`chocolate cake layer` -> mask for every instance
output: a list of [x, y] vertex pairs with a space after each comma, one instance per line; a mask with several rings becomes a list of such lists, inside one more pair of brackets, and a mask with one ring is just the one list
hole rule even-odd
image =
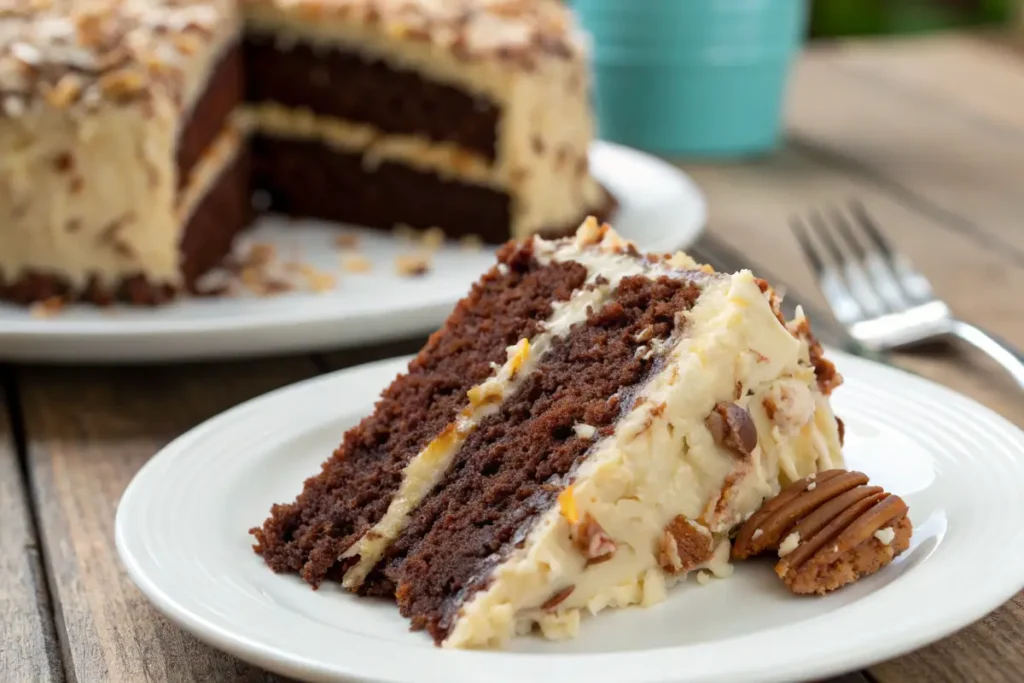
[[192, 170], [208, 148], [224, 130], [230, 116], [244, 100], [245, 84], [243, 73], [243, 52], [241, 46], [237, 45], [228, 49], [211, 72], [205, 91], [200, 95], [180, 133], [176, 158], [179, 188], [185, 184]]
[[153, 283], [141, 274], [124, 277], [112, 287], [101, 286], [95, 278], [91, 279], [81, 291], [76, 292], [69, 281], [64, 276], [43, 272], [30, 271], [23, 274], [16, 280], [7, 281], [0, 272], [0, 301], [10, 301], [18, 304], [27, 305], [53, 298], [58, 298], [63, 301], [80, 301], [103, 306], [119, 301], [141, 306], [153, 306], [166, 303], [174, 297], [176, 289], [168, 283]]
[[586, 269], [577, 263], [539, 265], [532, 259], [532, 242], [522, 248], [506, 247], [499, 256], [508, 269], [490, 271], [472, 290], [409, 366], [408, 374], [398, 378], [383, 394], [373, 414], [347, 433], [341, 446], [323, 466], [320, 474], [308, 480], [295, 503], [275, 506], [263, 527], [251, 530], [258, 541], [254, 548], [276, 572], [298, 572], [315, 587], [325, 578], [340, 578], [343, 569], [336, 558], [383, 516], [400, 485], [404, 466], [452, 421], [467, 402], [466, 391], [492, 374], [492, 363], [504, 362], [507, 348], [521, 338], [533, 336], [550, 313], [553, 302], [566, 300], [585, 281]]
[[365, 169], [362, 154], [333, 149], [317, 141], [284, 139], [256, 136], [252, 143], [254, 158], [254, 186], [269, 193], [271, 211], [299, 217], [314, 217], [387, 229], [401, 223], [420, 229], [442, 226], [447, 234], [454, 237], [476, 234], [488, 243], [501, 244], [509, 238], [510, 200], [507, 194], [496, 190], [445, 179], [433, 172], [421, 171], [394, 162], [384, 162], [372, 170]]
[[415, 134], [437, 141], [455, 143], [468, 150], [476, 151], [490, 160], [496, 158], [496, 132], [500, 111], [492, 101], [448, 85], [430, 81], [414, 71], [397, 69], [381, 60], [331, 47], [291, 42], [284, 48], [273, 37], [251, 33], [245, 40], [245, 55], [248, 67], [247, 100], [254, 102], [272, 101], [286, 106], [309, 109], [318, 114], [369, 124], [386, 133]]
[[[489, 188], [446, 179], [433, 172], [418, 170], [398, 163], [384, 162], [372, 170], [367, 169], [360, 154], [333, 149], [314, 140], [297, 140], [257, 136], [252, 140], [254, 188], [268, 193], [270, 211], [297, 217], [310, 217], [387, 229], [401, 223], [421, 230], [439, 225], [451, 238], [477, 234], [485, 243], [500, 244], [509, 239], [510, 199], [507, 194]], [[539, 233], [548, 238], [571, 234], [588, 214], [604, 221], [614, 209], [614, 200], [605, 192], [605, 203], [588, 211], [569, 224], [548, 227]]]
[[218, 178], [195, 208], [186, 224], [181, 242], [182, 268], [184, 283], [187, 289], [194, 290], [195, 281], [204, 273], [220, 264], [229, 253], [235, 236], [250, 225], [254, 217], [249, 181], [250, 173], [250, 153], [244, 145], [229, 165], [225, 167]]
[[652, 327], [653, 338], [666, 339], [675, 332], [678, 311], [691, 309], [701, 292], [696, 285], [679, 279], [632, 277], [623, 280], [613, 299], [555, 342], [520, 388], [469, 436], [440, 484], [428, 495], [363, 588], [366, 594], [395, 596], [404, 615], [412, 618], [413, 628], [426, 628], [439, 643], [447, 636], [460, 605], [487, 584], [489, 571], [525, 538], [536, 518], [551, 506], [595, 441], [577, 435], [573, 426], [584, 424], [596, 427], [598, 437], [609, 435], [617, 418], [632, 406], [632, 389], [644, 381], [657, 366], [660, 359], [636, 352]]

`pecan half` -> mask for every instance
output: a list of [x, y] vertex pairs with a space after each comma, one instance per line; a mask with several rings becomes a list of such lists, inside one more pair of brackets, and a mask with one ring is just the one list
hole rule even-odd
[[698, 565], [708, 560], [712, 554], [711, 536], [701, 532], [692, 525], [690, 521], [680, 514], [672, 520], [665, 528], [659, 542], [658, 555], [659, 563], [663, 570], [673, 575], [691, 571]]
[[587, 565], [597, 564], [611, 559], [616, 549], [616, 544], [589, 512], [583, 518], [573, 529], [573, 542], [576, 547], [587, 560]]
[[906, 503], [899, 497], [885, 492], [881, 487], [867, 485], [868, 479], [864, 473], [828, 470], [793, 483], [768, 502], [742, 526], [734, 542], [732, 553], [733, 559], [742, 559], [768, 551], [777, 551], [780, 557], [775, 570], [792, 592], [800, 594], [826, 593], [879, 570], [908, 548], [912, 530]]
[[705, 420], [705, 424], [711, 433], [716, 443], [730, 450], [741, 458], [747, 458], [757, 446], [757, 432], [752, 419], [747, 411], [740, 406], [732, 403], [718, 402]]

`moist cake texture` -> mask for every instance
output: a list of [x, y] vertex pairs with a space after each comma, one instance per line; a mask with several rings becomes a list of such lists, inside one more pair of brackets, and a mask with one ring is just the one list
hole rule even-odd
[[535, 627], [550, 639], [575, 636], [582, 612], [664, 600], [667, 588], [694, 571], [727, 576], [731, 533], [781, 487], [819, 471], [842, 466], [839, 426], [827, 397], [842, 380], [822, 354], [804, 319], [783, 321], [773, 289], [747, 272], [719, 274], [683, 255], [645, 255], [591, 218], [570, 238], [547, 240], [535, 236], [503, 247], [499, 259], [400, 377], [385, 391], [373, 414], [347, 433], [342, 444], [292, 504], [275, 505], [267, 522], [254, 530], [256, 549], [274, 571], [299, 573], [314, 586], [333, 579], [357, 594], [392, 598], [415, 629], [426, 629], [438, 644], [453, 647], [493, 647]]
[[0, 12], [0, 286], [0, 298], [26, 303], [50, 297], [155, 304], [193, 287], [202, 274], [219, 263], [254, 215], [250, 193], [260, 192], [260, 210], [380, 227], [442, 228], [451, 238], [474, 234], [493, 244], [532, 234], [569, 234], [587, 214], [606, 216], [614, 202], [590, 175], [587, 152], [593, 134], [584, 48], [567, 9], [549, 0], [99, 0], [15, 0]]

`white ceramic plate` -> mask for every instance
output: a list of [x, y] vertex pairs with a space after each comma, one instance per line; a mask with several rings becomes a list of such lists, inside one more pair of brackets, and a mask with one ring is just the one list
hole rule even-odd
[[[385, 232], [361, 230], [360, 251], [375, 265], [370, 273], [347, 273], [342, 270], [339, 249], [334, 243], [339, 227], [313, 221], [290, 221], [265, 216], [244, 239], [275, 244], [279, 253], [337, 276], [336, 289], [321, 293], [298, 291], [270, 298], [240, 297], [190, 299], [156, 309], [69, 307], [50, 319], [33, 317], [27, 309], [0, 303], [0, 361], [75, 362], [132, 362], [181, 360], [321, 350], [401, 338], [434, 330], [481, 273], [493, 264], [493, 250], [468, 250], [450, 244], [436, 253], [429, 274], [414, 278], [399, 276], [394, 267], [395, 257], [413, 252], [408, 244]], [[654, 157], [610, 143], [596, 142], [591, 151], [592, 172], [614, 194], [620, 205], [613, 222], [620, 232], [648, 251], [671, 251], [691, 245], [705, 225], [706, 207], [702, 194], [683, 172]]]
[[915, 530], [911, 549], [885, 570], [822, 599], [790, 596], [766, 564], [742, 563], [733, 577], [701, 586], [692, 580], [672, 590], [667, 601], [651, 608], [614, 610], [584, 620], [578, 640], [554, 644], [534, 637], [520, 639], [506, 652], [452, 651], [435, 648], [426, 634], [410, 632], [393, 605], [354, 597], [329, 584], [314, 592], [294, 576], [274, 575], [251, 550], [247, 529], [262, 522], [273, 502], [290, 501], [333, 449], [344, 430], [370, 411], [379, 391], [404, 367], [402, 358], [358, 367], [288, 387], [230, 410], [174, 441], [140, 471], [121, 499], [116, 522], [117, 547], [131, 577], [159, 610], [206, 642], [264, 668], [307, 680], [403, 683], [519, 683], [536, 679], [564, 683], [675, 683], [803, 680], [847, 671], [918, 648], [976, 620], [1014, 595], [1024, 582], [1024, 433], [1003, 419], [958, 394], [896, 370], [836, 352], [831, 354], [848, 381], [835, 395], [834, 406], [846, 423], [848, 464], [907, 500]]

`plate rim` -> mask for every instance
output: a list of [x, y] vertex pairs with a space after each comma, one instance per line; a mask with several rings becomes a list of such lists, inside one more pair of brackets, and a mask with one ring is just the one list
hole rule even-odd
[[[125, 507], [130, 506], [152, 471], [197, 440], [249, 412], [258, 412], [262, 407], [318, 385], [334, 383], [353, 375], [401, 371], [412, 356], [401, 356], [343, 369], [284, 386], [239, 404], [207, 420], [172, 441], [140, 468], [118, 501], [115, 523], [115, 540], [118, 554], [132, 581], [159, 612], [201, 640], [243, 660], [279, 673], [314, 680], [374, 683], [406, 683], [413, 679], [356, 671], [337, 663], [327, 667], [277, 648], [264, 646], [191, 612], [163, 590], [157, 581], [146, 573], [132, 550]], [[949, 635], [986, 616], [1024, 588], [1024, 545], [1015, 552], [1010, 547], [987, 582], [981, 582], [969, 600], [962, 598], [935, 621], [896, 642], [888, 641], [874, 644], [870, 653], [845, 649], [837, 660], [812, 662], [806, 656], [799, 664], [768, 672], [759, 669], [743, 672], [727, 671], [698, 678], [642, 677], [643, 681], [653, 683], [739, 680], [778, 681], [838, 675], [916, 650]], [[838, 366], [868, 367], [874, 372], [896, 373], [918, 390], [938, 392], [938, 396], [971, 406], [996, 424], [1024, 453], [1024, 431], [1002, 416], [969, 397], [900, 368], [891, 367], [829, 348], [829, 356]], [[621, 653], [540, 655], [489, 651], [482, 656], [547, 658], [626, 659], [653, 653], [667, 657], [681, 657], [719, 642], [736, 643], [766, 639], [776, 628], [684, 646]], [[447, 652], [464, 662], [478, 657], [481, 653], [424, 648], [428, 652]], [[809, 621], [824, 619], [828, 615], [818, 615]], [[888, 585], [879, 590], [892, 590]], [[1017, 534], [1024, 540], [1024, 531]]]
[[[294, 329], [297, 337], [304, 331], [331, 326], [357, 327], [385, 316], [403, 319], [404, 323], [369, 337], [356, 334], [332, 344], [305, 345], [301, 342], [272, 344], [254, 352], [239, 351], [240, 356], [263, 355], [298, 349], [313, 351], [329, 348], [350, 348], [373, 340], [390, 341], [421, 332], [426, 334], [441, 321], [459, 298], [430, 292], [415, 300], [401, 301], [380, 313], [371, 308], [342, 315], [324, 316], [322, 308], [297, 306], [270, 314], [255, 310], [239, 317], [225, 318], [215, 315], [190, 318], [155, 317], [116, 324], [102, 319], [72, 320], [24, 318], [4, 321], [0, 333], [0, 360], [46, 363], [75, 362], [114, 362], [121, 364], [159, 360], [171, 361], [206, 358], [221, 358], [231, 354], [213, 347], [221, 346], [217, 341], [223, 334], [240, 336], [287, 328]], [[611, 154], [643, 164], [673, 178], [682, 186], [686, 204], [692, 207], [692, 224], [680, 231], [681, 244], [675, 249], [684, 249], [693, 245], [706, 228], [708, 213], [707, 198], [696, 182], [686, 171], [652, 154], [606, 141], [593, 140], [591, 154]], [[169, 345], [179, 342], [194, 346], [208, 346], [213, 350], [201, 351], [129, 352], [130, 357], [111, 357], [99, 352], [75, 355], [68, 350], [68, 344], [93, 345], [103, 342], [123, 344], [151, 342], [155, 339]], [[33, 342], [57, 345], [65, 351], [24, 350]], [[2, 348], [5, 342], [11, 345], [9, 349]], [[657, 251], [666, 245], [657, 244]], [[248, 349], [248, 344], [237, 344]]]

